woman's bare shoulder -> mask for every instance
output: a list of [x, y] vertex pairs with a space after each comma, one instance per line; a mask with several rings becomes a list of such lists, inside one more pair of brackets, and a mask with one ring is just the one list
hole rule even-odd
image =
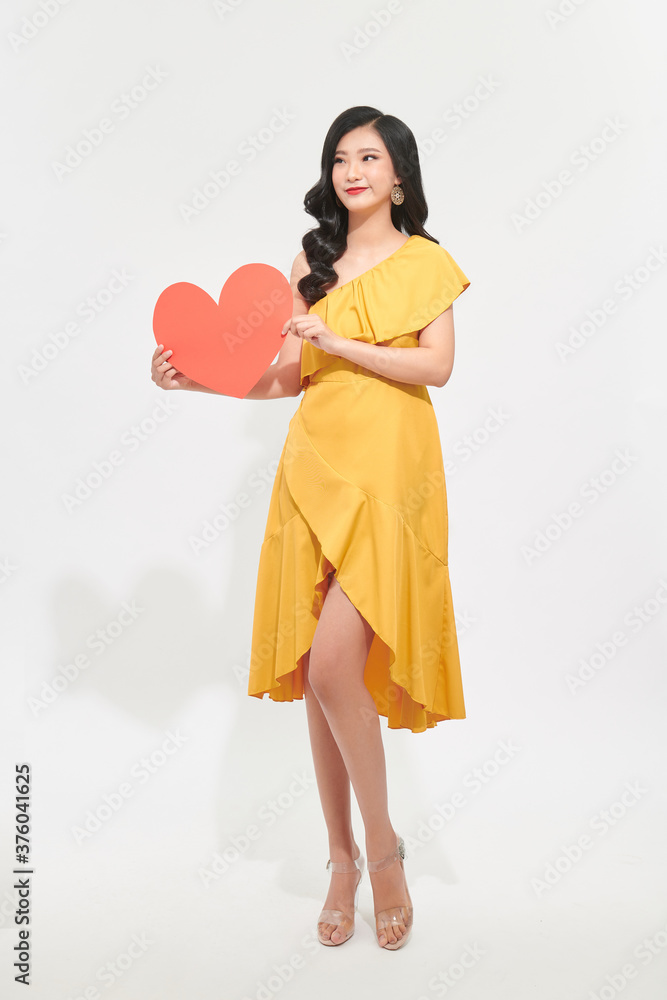
[[302, 249], [295, 257], [292, 265], [291, 280], [292, 283], [299, 280], [310, 272], [310, 267], [308, 263], [305, 251]]
[[310, 267], [307, 261], [305, 251], [301, 250], [294, 260], [292, 266], [290, 277], [290, 285], [292, 289], [294, 301], [294, 305], [297, 312], [308, 311], [309, 304], [301, 294], [298, 288], [299, 283], [303, 277], [310, 273]]

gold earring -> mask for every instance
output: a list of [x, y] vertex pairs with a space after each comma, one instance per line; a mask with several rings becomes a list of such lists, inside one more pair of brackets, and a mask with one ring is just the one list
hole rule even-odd
[[402, 188], [399, 184], [395, 184], [392, 189], [391, 194], [391, 198], [392, 202], [396, 205], [401, 205], [404, 200], [404, 192]]

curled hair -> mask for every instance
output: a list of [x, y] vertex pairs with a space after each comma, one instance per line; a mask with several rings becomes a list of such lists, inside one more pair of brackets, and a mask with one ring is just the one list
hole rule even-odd
[[324, 141], [321, 160], [321, 174], [319, 180], [307, 193], [304, 199], [305, 211], [316, 219], [319, 226], [304, 233], [302, 244], [311, 271], [297, 283], [298, 292], [311, 304], [326, 296], [325, 286], [334, 283], [338, 277], [333, 265], [343, 254], [347, 246], [348, 210], [338, 204], [331, 176], [336, 151], [343, 136], [359, 126], [370, 126], [376, 131], [386, 146], [395, 171], [401, 178], [404, 199], [401, 205], [391, 204], [391, 216], [394, 227], [408, 235], [419, 235], [438, 243], [423, 227], [428, 211], [423, 189], [417, 144], [413, 133], [403, 121], [369, 106], [355, 106], [341, 113], [330, 126]]

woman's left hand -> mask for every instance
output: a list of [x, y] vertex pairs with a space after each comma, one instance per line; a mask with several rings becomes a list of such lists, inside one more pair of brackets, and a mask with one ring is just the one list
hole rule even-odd
[[291, 317], [291, 331], [313, 344], [316, 347], [334, 356], [338, 356], [339, 347], [345, 338], [331, 330], [317, 314], [304, 314]]

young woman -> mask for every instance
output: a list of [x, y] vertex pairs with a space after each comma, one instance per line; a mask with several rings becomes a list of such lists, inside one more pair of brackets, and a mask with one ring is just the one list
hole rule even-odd
[[[248, 695], [285, 702], [305, 698], [316, 780], [328, 834], [331, 883], [317, 926], [320, 942], [339, 946], [353, 936], [359, 886], [365, 863], [351, 827], [351, 785], [362, 815], [379, 946], [394, 951], [408, 942], [414, 912], [404, 873], [405, 846], [390, 821], [380, 715], [390, 727], [422, 732], [443, 720], [466, 718], [447, 558], [448, 528], [444, 469], [438, 428], [427, 386], [445, 386], [454, 362], [453, 301], [470, 283], [448, 252], [422, 228], [427, 214], [415, 137], [403, 121], [364, 105], [339, 114], [325, 137], [320, 180], [306, 195], [304, 205], [319, 225], [305, 234], [292, 268], [293, 314], [284, 327], [280, 354], [245, 398], [268, 399], [303, 394], [289, 428], [273, 487], [257, 578]], [[161, 344], [153, 355], [152, 378], [160, 387], [209, 391], [176, 372]]]

